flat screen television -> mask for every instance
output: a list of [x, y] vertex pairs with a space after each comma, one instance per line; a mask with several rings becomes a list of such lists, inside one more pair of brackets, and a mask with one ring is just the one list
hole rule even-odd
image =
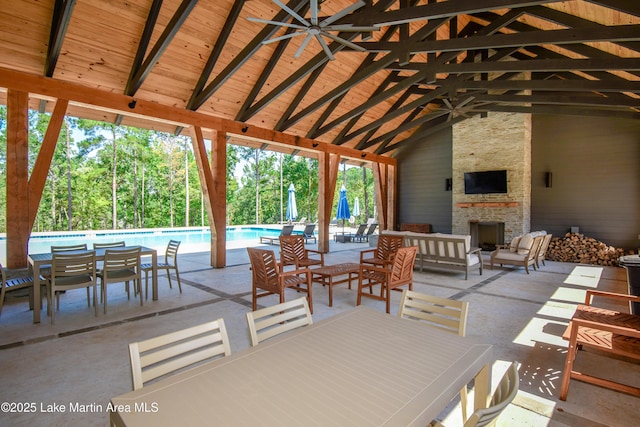
[[494, 171], [490, 171], [470, 172], [464, 173], [465, 194], [479, 194], [502, 193], [507, 193], [507, 170], [496, 170]]

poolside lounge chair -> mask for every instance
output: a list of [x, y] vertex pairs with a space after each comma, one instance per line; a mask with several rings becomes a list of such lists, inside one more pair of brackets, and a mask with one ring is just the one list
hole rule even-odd
[[275, 241], [279, 243], [279, 237], [284, 236], [291, 235], [294, 228], [294, 225], [288, 224], [290, 225], [284, 225], [281, 232], [280, 236], [262, 236], [260, 238], [260, 243], [267, 243], [271, 245], [273, 245]]
[[316, 224], [306, 224], [305, 227], [303, 231], [303, 235], [305, 242], [306, 243], [307, 243], [309, 239], [313, 239], [315, 244], [316, 242], [317, 244], [317, 239], [314, 233], [315, 228]]
[[366, 222], [365, 224], [360, 224], [355, 234], [351, 235], [351, 240], [355, 242], [357, 241], [361, 242], [365, 241], [366, 237], [365, 233], [367, 226]]
[[[377, 223], [373, 223], [369, 225], [369, 229], [368, 229], [365, 234], [363, 231], [360, 235], [360, 228], [352, 238], [353, 241], [364, 242], [368, 242], [369, 237], [373, 234], [376, 229], [378, 225]], [[368, 225], [366, 224], [362, 224], [366, 227]]]

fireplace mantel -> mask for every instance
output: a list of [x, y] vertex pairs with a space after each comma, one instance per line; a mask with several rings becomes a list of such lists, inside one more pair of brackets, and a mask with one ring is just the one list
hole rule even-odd
[[515, 207], [519, 206], [519, 202], [465, 202], [461, 203], [456, 203], [456, 207], [464, 208], [479, 207]]

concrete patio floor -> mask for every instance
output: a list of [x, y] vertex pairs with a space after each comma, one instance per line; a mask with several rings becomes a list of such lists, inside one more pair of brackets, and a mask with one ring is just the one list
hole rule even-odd
[[[228, 268], [210, 269], [208, 252], [180, 254], [179, 263], [183, 294], [179, 293], [176, 285], [170, 290], [165, 275], [159, 278], [159, 301], [146, 300], [141, 308], [137, 299], [127, 300], [123, 285], [116, 284], [109, 287], [109, 311], [96, 317], [88, 307], [84, 290], [68, 291], [61, 299], [61, 309], [52, 326], [43, 307], [41, 324], [34, 325], [25, 297], [8, 296], [0, 321], [0, 402], [36, 403], [35, 413], [0, 413], [0, 426], [107, 426], [109, 416], [104, 409], [110, 398], [131, 390], [128, 343], [174, 331], [221, 317], [225, 319], [233, 353], [241, 351], [251, 345], [244, 315], [251, 307], [251, 277], [246, 249], [238, 248], [227, 251]], [[467, 335], [494, 345], [493, 386], [497, 383], [511, 361], [520, 362], [520, 390], [514, 402], [499, 418], [498, 426], [639, 426], [638, 398], [572, 380], [567, 402], [558, 401], [558, 396], [567, 345], [561, 336], [577, 304], [583, 301], [586, 289], [592, 288], [627, 293], [625, 269], [551, 262], [527, 276], [523, 268], [488, 268], [488, 254], [484, 254], [485, 268], [483, 275], [473, 272], [466, 281], [463, 273], [429, 270], [415, 272], [414, 291], [470, 302]], [[621, 359], [613, 359], [590, 350], [580, 353], [575, 368], [602, 372], [631, 384], [640, 384], [640, 366]], [[334, 305], [328, 308], [328, 290], [317, 284], [313, 286], [315, 323], [355, 306], [356, 291], [343, 284], [334, 288]], [[367, 244], [331, 243], [331, 252], [325, 255], [326, 264], [358, 262], [359, 252]], [[458, 404], [454, 401], [440, 414], [447, 426], [462, 425]], [[384, 302], [364, 299], [363, 304], [384, 312]], [[42, 411], [55, 405], [65, 405], [67, 413], [49, 413]], [[87, 405], [87, 411], [69, 413], [71, 404]], [[392, 315], [396, 315], [400, 293], [393, 292]], [[262, 305], [276, 304], [276, 296], [260, 299]], [[297, 295], [291, 292], [287, 300]]]

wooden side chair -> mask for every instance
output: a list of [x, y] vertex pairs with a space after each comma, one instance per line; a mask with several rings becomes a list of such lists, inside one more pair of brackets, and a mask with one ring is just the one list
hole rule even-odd
[[139, 246], [134, 248], [114, 249], [106, 249], [104, 257], [103, 266], [96, 276], [100, 279], [101, 289], [101, 296], [103, 300], [103, 305], [104, 313], [107, 314], [107, 285], [110, 283], [127, 282], [133, 282], [136, 294], [136, 296], [139, 292], [140, 305], [143, 306], [143, 298], [141, 286], [141, 250]]
[[219, 319], [196, 326], [142, 341], [130, 343], [129, 348], [133, 390], [141, 388], [150, 381], [203, 361], [232, 354], [224, 319]]
[[[61, 252], [53, 254], [51, 272], [49, 276], [45, 276], [47, 280], [47, 311], [50, 315], [51, 319], [51, 324], [54, 324], [55, 311], [59, 310], [60, 304], [59, 296], [60, 292], [74, 289], [87, 288], [87, 299], [88, 307], [91, 307], [90, 290], [88, 289], [93, 288], [93, 298], [95, 311], [95, 315], [98, 315], [97, 295], [96, 286], [95, 251], [87, 251], [82, 253], [69, 253]], [[55, 298], [55, 308], [53, 306]]]
[[[465, 301], [459, 301], [423, 294], [408, 290], [404, 290], [401, 299], [397, 317], [425, 322], [434, 327], [461, 336], [465, 336], [469, 303]], [[460, 396], [463, 419], [464, 423], [467, 419], [467, 388], [466, 386], [461, 389]]]
[[286, 300], [284, 294], [286, 288], [290, 288], [298, 291], [307, 293], [308, 303], [311, 313], [313, 313], [311, 276], [309, 269], [297, 269], [284, 272], [281, 265], [276, 260], [274, 251], [255, 248], [247, 248], [250, 260], [252, 273], [252, 309], [254, 312], [257, 308], [257, 299], [265, 296], [274, 294], [279, 296], [279, 302], [282, 303]]
[[[390, 314], [390, 291], [396, 289], [407, 284], [410, 291], [413, 287], [413, 270], [417, 251], [417, 247], [400, 247], [396, 253], [391, 264], [386, 266], [379, 266], [364, 264], [360, 265], [357, 300], [356, 305], [360, 305], [362, 296], [386, 301], [386, 312]], [[373, 293], [373, 287], [379, 285], [381, 287], [379, 295]], [[363, 293], [364, 287], [369, 287], [369, 293]]]
[[[519, 389], [519, 377], [517, 364], [514, 360], [505, 373], [493, 394], [488, 407], [483, 409], [477, 409], [464, 424], [464, 427], [476, 427], [492, 425], [495, 420], [514, 399]], [[440, 427], [444, 427], [441, 423], [434, 421], [430, 426]]]
[[[170, 271], [174, 270], [180, 293], [182, 293], [181, 284], [179, 274], [177, 258], [178, 254], [178, 249], [181, 243], [180, 241], [174, 240], [170, 240], [166, 249], [164, 262], [158, 262], [156, 267], [158, 271], [165, 270], [167, 273], [167, 277], [169, 284], [169, 286], [172, 290], [172, 284]], [[153, 271], [153, 263], [142, 263], [141, 268], [145, 275], [145, 295], [148, 300], [148, 279], [149, 273]]]
[[[305, 248], [305, 238], [301, 235], [291, 235], [287, 236], [280, 236], [280, 257], [282, 266], [295, 265], [297, 269], [304, 268], [316, 265], [324, 266], [324, 253], [319, 251]], [[311, 258], [310, 255], [319, 256], [319, 258]]]
[[384, 266], [390, 264], [394, 255], [399, 248], [403, 246], [404, 237], [400, 235], [381, 234], [379, 236], [377, 245], [375, 249], [368, 249], [360, 252], [360, 263], [363, 264], [363, 263], [377, 266]]
[[303, 297], [283, 303], [246, 313], [247, 321], [251, 338], [252, 346], [256, 346], [261, 342], [267, 339], [285, 332], [304, 326], [310, 325], [313, 323], [310, 309], [306, 298]]
[[1, 278], [0, 287], [0, 316], [1, 314], [5, 299], [6, 293], [22, 289], [29, 288], [30, 308], [33, 308], [33, 294], [32, 290], [34, 282], [33, 276], [28, 276], [18, 277], [7, 279], [6, 274], [4, 267], [0, 263], [0, 272]]

